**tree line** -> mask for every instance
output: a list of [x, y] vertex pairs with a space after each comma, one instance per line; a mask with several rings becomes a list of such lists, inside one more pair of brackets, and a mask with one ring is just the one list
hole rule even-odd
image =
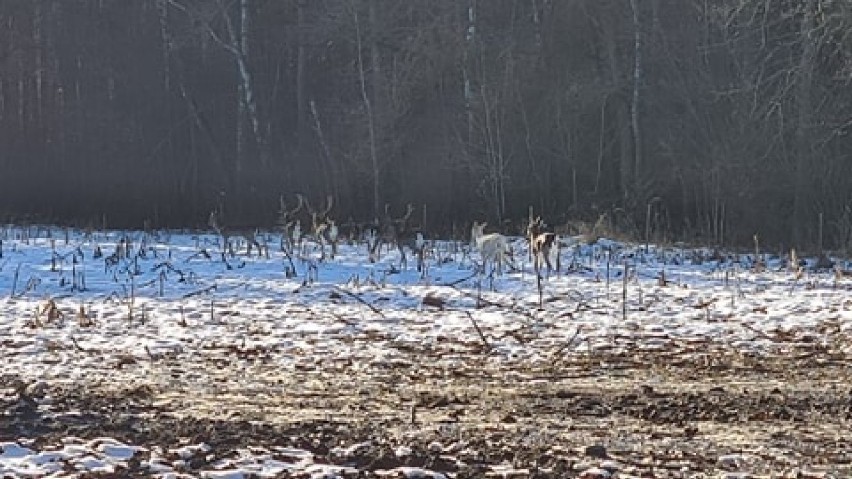
[[332, 195], [339, 220], [367, 221], [415, 204], [429, 230], [447, 232], [480, 218], [509, 228], [533, 209], [554, 224], [602, 218], [624, 233], [723, 245], [748, 244], [756, 233], [768, 244], [814, 248], [852, 247], [852, 88], [852, 3], [833, 0], [9, 0], [0, 3], [0, 214], [10, 219], [136, 226], [200, 226], [211, 210], [226, 204], [231, 222], [272, 224], [281, 198], [289, 203], [297, 192], [318, 201]]

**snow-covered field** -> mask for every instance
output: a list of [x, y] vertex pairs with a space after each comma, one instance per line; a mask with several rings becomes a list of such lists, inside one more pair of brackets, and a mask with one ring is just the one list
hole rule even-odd
[[[0, 477], [356, 477], [719, 477], [851, 477], [852, 469], [850, 362], [852, 351], [852, 278], [806, 266], [796, 275], [782, 258], [765, 255], [766, 268], [754, 268], [750, 255], [714, 255], [709, 251], [628, 245], [607, 240], [571, 246], [562, 250], [563, 270], [542, 281], [541, 299], [523, 240], [513, 240], [517, 269], [491, 279], [476, 274], [466, 244], [443, 241], [431, 245], [426, 275], [401, 267], [396, 250], [369, 264], [364, 244], [342, 245], [336, 258], [322, 261], [313, 246], [288, 261], [277, 234], [260, 235], [269, 255], [248, 255], [240, 244], [235, 257], [221, 255], [220, 238], [212, 234], [68, 231], [56, 227], [0, 228]], [[851, 267], [838, 259], [840, 271]]]

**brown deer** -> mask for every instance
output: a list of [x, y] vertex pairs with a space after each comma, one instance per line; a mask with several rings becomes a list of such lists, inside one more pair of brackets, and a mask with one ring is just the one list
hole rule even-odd
[[[548, 274], [554, 270], [559, 271], [561, 266], [560, 255], [560, 246], [558, 237], [555, 233], [545, 231], [545, 225], [539, 216], [529, 221], [526, 232], [530, 253], [536, 273], [540, 274], [542, 263], [546, 265]], [[556, 267], [554, 268], [551, 257], [555, 255], [556, 261]]]
[[221, 236], [222, 240], [222, 255], [228, 253], [232, 258], [235, 254], [231, 240], [232, 237], [240, 237], [245, 239], [247, 247], [247, 255], [251, 256], [253, 247], [256, 247], [259, 255], [263, 254], [263, 247], [257, 239], [257, 231], [249, 228], [239, 228], [228, 225], [224, 218], [222, 205], [210, 212], [208, 219], [208, 226]]
[[300, 195], [296, 195], [301, 198], [307, 211], [310, 216], [311, 231], [310, 235], [316, 243], [320, 245], [321, 253], [321, 260], [326, 259], [326, 253], [325, 246], [329, 243], [331, 250], [331, 258], [333, 259], [337, 253], [339, 234], [339, 230], [334, 221], [330, 218], [329, 214], [334, 204], [333, 196], [328, 195], [326, 199], [326, 204], [323, 210], [319, 211], [313, 209], [308, 200]]
[[420, 230], [411, 226], [409, 221], [414, 209], [411, 204], [407, 204], [406, 213], [398, 218], [392, 218], [389, 209], [389, 205], [385, 205], [385, 216], [376, 224], [368, 227], [365, 233], [365, 238], [367, 242], [370, 262], [376, 262], [379, 258], [381, 247], [384, 244], [389, 246], [394, 245], [400, 253], [402, 267], [407, 268], [407, 257], [405, 248], [411, 249], [417, 259], [417, 271], [424, 272], [425, 237]]
[[416, 259], [416, 269], [424, 278], [426, 274], [425, 262], [426, 240], [425, 234], [422, 227], [416, 227], [408, 222], [414, 208], [409, 204], [407, 207], [407, 212], [403, 219], [400, 219], [397, 223], [395, 242], [402, 256], [402, 263], [403, 267], [407, 268], [407, 259], [404, 248], [408, 248], [414, 255]]
[[282, 233], [281, 242], [282, 251], [287, 251], [291, 253], [296, 250], [301, 240], [301, 226], [300, 221], [295, 215], [302, 210], [304, 206], [303, 196], [297, 195], [298, 204], [293, 208], [289, 210], [282, 194], [279, 198], [279, 209], [278, 213], [277, 224], [281, 229]]

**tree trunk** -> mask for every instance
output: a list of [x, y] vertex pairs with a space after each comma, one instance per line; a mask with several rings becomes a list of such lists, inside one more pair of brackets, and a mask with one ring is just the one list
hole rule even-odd
[[18, 71], [19, 75], [18, 80], [18, 108], [17, 112], [19, 131], [24, 132], [26, 127], [25, 122], [25, 82], [26, 72], [23, 57], [19, 57], [18, 66], [19, 67]]
[[33, 34], [33, 41], [35, 48], [35, 79], [36, 97], [35, 126], [41, 127], [43, 112], [43, 94], [44, 72], [44, 53], [43, 30], [43, 12], [40, 0], [35, 0], [34, 5]]
[[356, 38], [357, 60], [361, 95], [365, 110], [368, 130], [369, 142], [370, 162], [372, 178], [372, 202], [373, 214], [375, 218], [380, 218], [381, 208], [381, 193], [380, 189], [381, 171], [378, 155], [376, 137], [375, 119], [371, 101], [368, 91], [366, 76], [367, 74], [363, 59], [363, 45], [360, 22], [356, 6], [353, 10], [356, 30]]
[[163, 72], [163, 83], [164, 91], [169, 92], [171, 89], [171, 70], [170, 66], [171, 44], [171, 39], [168, 27], [168, 11], [167, 4], [168, 0], [157, 0], [158, 17], [160, 26], [160, 36], [162, 52]]
[[297, 0], [297, 21], [299, 36], [299, 44], [297, 50], [296, 75], [297, 133], [298, 137], [297, 141], [301, 146], [305, 143], [307, 136], [307, 109], [308, 105], [305, 94], [306, 86], [306, 62], [307, 58], [305, 29], [307, 28], [305, 24], [305, 8], [308, 6], [306, 0]]
[[323, 185], [327, 194], [331, 195], [335, 198], [339, 198], [339, 190], [337, 186], [337, 176], [334, 170], [331, 150], [325, 138], [323, 131], [322, 123], [314, 100], [310, 100], [309, 105], [314, 124], [314, 128], [321, 148], [321, 165], [323, 180]]
[[[629, 103], [623, 95], [617, 93], [612, 98], [610, 104], [614, 110], [615, 119], [612, 123], [615, 129], [619, 146], [619, 176], [620, 182], [619, 186], [623, 200], [627, 201], [631, 198], [634, 181], [634, 172], [633, 167], [635, 159], [632, 153], [633, 141], [631, 133]], [[619, 62], [615, 39], [615, 34], [612, 24], [613, 19], [605, 18], [600, 22], [603, 26], [602, 37], [609, 72], [610, 90], [618, 93], [622, 86], [622, 82], [619, 70]]]
[[477, 0], [469, 0], [467, 10], [466, 45], [463, 54], [462, 70], [463, 76], [463, 95], [467, 121], [467, 133], [466, 140], [469, 146], [473, 142], [475, 125], [474, 116], [474, 105], [475, 96], [473, 84], [473, 80], [475, 69], [476, 59], [478, 55], [476, 28], [477, 8]]
[[812, 94], [813, 75], [812, 71], [816, 52], [816, 40], [814, 36], [814, 18], [817, 0], [807, 0], [804, 13], [800, 35], [801, 49], [801, 57], [799, 61], [796, 89], [796, 106], [797, 110], [794, 153], [796, 156], [794, 162], [794, 196], [793, 229], [792, 233], [794, 244], [798, 247], [804, 247], [807, 240], [808, 189], [813, 159], [813, 151], [811, 147], [810, 129], [812, 124], [813, 109]]
[[[633, 194], [639, 193], [639, 185], [642, 175], [641, 173], [644, 166], [642, 159], [642, 138], [640, 128], [639, 116], [640, 96], [640, 89], [642, 81], [642, 54], [641, 27], [637, 1], [631, 0], [631, 6], [633, 19], [634, 35], [634, 60], [631, 108], [631, 122], [633, 138]], [[642, 199], [636, 198], [637, 201]]]
[[[250, 131], [259, 156], [260, 164], [264, 168], [268, 166], [269, 154], [265, 133], [261, 127], [256, 97], [256, 92], [252, 74], [248, 65], [249, 51], [249, 35], [251, 18], [249, 0], [240, 0], [240, 30], [236, 32], [227, 11], [223, 9], [223, 15], [230, 40], [230, 45], [225, 47], [234, 55], [237, 64], [239, 81], [238, 86], [238, 93], [240, 98], [238, 122], [246, 121], [250, 127]], [[243, 128], [238, 128], [238, 135], [242, 135]]]
[[376, 6], [376, 0], [368, 0], [368, 6], [370, 37], [370, 64], [372, 101], [372, 105], [374, 116], [374, 121], [377, 133], [385, 132], [383, 123], [387, 122], [387, 110], [388, 106], [385, 100], [386, 89], [379, 47], [379, 37], [378, 33], [381, 29]]
[[240, 24], [239, 34], [236, 38], [231, 34], [232, 42], [235, 46], [239, 78], [237, 101], [238, 101], [236, 123], [236, 169], [238, 177], [242, 176], [245, 165], [247, 153], [245, 134], [247, 123], [249, 104], [252, 92], [245, 62], [248, 54], [248, 42], [247, 35], [248, 19], [247, 0], [240, 0]]
[[484, 142], [486, 166], [490, 193], [495, 218], [499, 223], [505, 218], [506, 210], [506, 190], [505, 186], [506, 176], [506, 159], [503, 153], [502, 120], [500, 113], [500, 105], [489, 97], [489, 93], [483, 85], [480, 94], [482, 105], [484, 124], [483, 138]]

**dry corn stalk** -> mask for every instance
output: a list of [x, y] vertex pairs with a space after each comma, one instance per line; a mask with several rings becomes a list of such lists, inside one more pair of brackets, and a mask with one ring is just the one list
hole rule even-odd
[[52, 322], [56, 321], [64, 317], [64, 313], [59, 309], [54, 299], [48, 299], [43, 306], [37, 316], [37, 321], [42, 317], [47, 318], [44, 324], [48, 324]]

